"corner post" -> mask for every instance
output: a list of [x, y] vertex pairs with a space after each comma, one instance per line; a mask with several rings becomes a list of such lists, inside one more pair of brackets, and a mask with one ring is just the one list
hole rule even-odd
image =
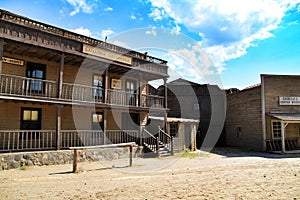
[[103, 124], [103, 144], [105, 145], [107, 142], [107, 133], [106, 135], [107, 127], [107, 109], [104, 109]]
[[164, 78], [164, 88], [165, 88], [164, 92], [164, 96], [165, 100], [164, 105], [165, 110], [164, 113], [164, 130], [167, 134], [167, 115], [168, 101], [167, 103], [168, 99], [168, 95], [167, 97], [168, 92], [167, 79], [168, 78]]

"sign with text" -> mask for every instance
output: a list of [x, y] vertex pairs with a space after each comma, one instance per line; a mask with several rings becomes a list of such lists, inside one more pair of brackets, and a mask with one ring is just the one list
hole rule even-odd
[[128, 56], [124, 55], [123, 55], [109, 51], [99, 48], [95, 47], [85, 44], [83, 44], [83, 53], [85, 53], [100, 57], [108, 59], [115, 61], [116, 61], [127, 64], [132, 64], [132, 58]]
[[24, 61], [22, 60], [12, 58], [6, 57], [2, 57], [2, 61], [5, 63], [14, 64], [15, 65], [19, 65], [23, 66], [24, 65]]
[[300, 97], [279, 97], [279, 105], [300, 105]]

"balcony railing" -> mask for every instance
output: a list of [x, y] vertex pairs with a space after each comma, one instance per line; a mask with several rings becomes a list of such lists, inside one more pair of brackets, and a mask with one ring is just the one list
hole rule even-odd
[[[55, 130], [0, 130], [0, 152], [20, 151], [41, 150], [51, 150], [57, 148], [57, 134]], [[61, 149], [68, 149], [69, 147], [88, 146], [93, 146], [105, 144], [112, 144], [132, 142], [139, 143], [139, 131], [133, 130], [109, 130], [105, 131], [105, 139], [104, 136], [104, 132], [100, 130], [62, 130], [60, 139], [61, 143], [60, 145]]]
[[0, 93], [12, 95], [29, 96], [34, 96], [50, 98], [55, 98], [57, 94], [56, 92], [57, 90], [57, 84], [55, 81], [41, 80], [43, 79], [28, 78], [19, 76], [15, 76], [3, 74], [0, 74]]
[[94, 87], [76, 84], [73, 84], [63, 83], [62, 90], [62, 97], [60, 98], [67, 100], [72, 100], [88, 102], [104, 102], [104, 91], [103, 89], [98, 87]]
[[51, 81], [39, 79], [10, 75], [4, 74], [0, 74], [0, 94], [6, 95], [19, 96], [34, 98], [63, 99], [61, 100], [70, 101], [86, 102], [95, 103], [105, 103], [109, 104], [113, 105], [130, 106], [138, 106], [142, 107], [163, 108], [165, 98], [161, 96], [155, 95], [150, 95], [142, 94], [141, 103], [139, 103], [139, 95], [136, 93], [127, 92], [122, 90], [110, 89], [107, 90], [107, 101], [105, 102], [104, 95], [105, 90], [99, 87], [95, 87], [77, 84], [64, 83], [62, 84], [61, 97], [58, 97], [58, 83], [55, 81]]

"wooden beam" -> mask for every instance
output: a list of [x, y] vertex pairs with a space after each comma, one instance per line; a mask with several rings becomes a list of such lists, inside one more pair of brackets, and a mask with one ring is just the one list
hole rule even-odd
[[282, 151], [283, 155], [284, 154], [286, 150], [285, 149], [285, 122], [281, 121], [281, 137]]

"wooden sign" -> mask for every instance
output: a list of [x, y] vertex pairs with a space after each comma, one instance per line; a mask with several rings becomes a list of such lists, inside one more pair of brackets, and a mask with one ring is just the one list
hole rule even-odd
[[6, 57], [2, 57], [2, 61], [5, 63], [14, 64], [15, 65], [19, 65], [23, 66], [24, 65], [24, 61], [22, 60], [11, 58]]
[[83, 44], [83, 53], [85, 53], [100, 57], [115, 61], [116, 61], [127, 64], [132, 64], [132, 58], [128, 56], [116, 53], [99, 48], [95, 47], [85, 44]]
[[279, 97], [279, 105], [300, 105], [300, 97]]

